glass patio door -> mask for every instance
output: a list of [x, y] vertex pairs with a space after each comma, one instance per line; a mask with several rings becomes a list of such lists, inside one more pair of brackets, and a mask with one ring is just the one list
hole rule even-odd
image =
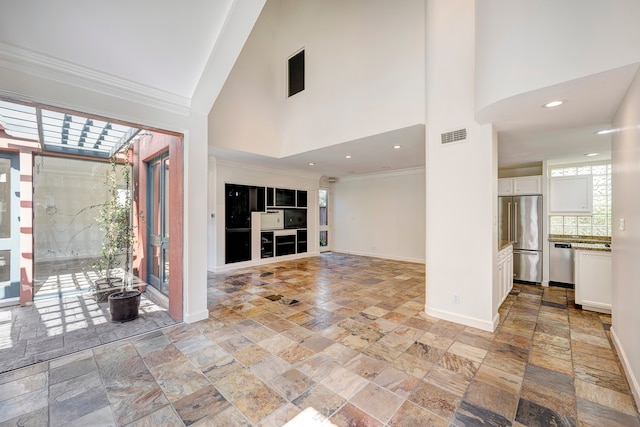
[[164, 294], [168, 296], [169, 270], [169, 158], [168, 152], [149, 162], [147, 174], [148, 213], [149, 217], [147, 221], [148, 227], [148, 277], [147, 282]]
[[20, 192], [19, 188], [20, 182], [18, 154], [4, 153], [0, 152], [0, 306], [7, 303], [13, 303], [20, 295], [20, 235], [19, 221], [20, 209]]

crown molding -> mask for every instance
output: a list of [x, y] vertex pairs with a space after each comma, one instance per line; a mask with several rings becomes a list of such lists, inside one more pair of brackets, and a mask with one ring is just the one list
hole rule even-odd
[[388, 171], [378, 172], [362, 174], [337, 177], [338, 181], [353, 181], [376, 178], [380, 178], [398, 176], [412, 175], [417, 174], [421, 174], [425, 173], [425, 166], [411, 168]]
[[190, 114], [190, 99], [185, 97], [85, 67], [15, 46], [0, 42], [0, 67], [18, 72], [96, 92], [102, 94], [156, 107], [168, 111], [186, 116]]
[[236, 168], [250, 169], [250, 170], [283, 175], [293, 177], [311, 179], [320, 179], [321, 175], [317, 173], [313, 174], [295, 170], [285, 169], [269, 168], [252, 164], [248, 164], [236, 162], [229, 161], [220, 159], [216, 159], [215, 163], [219, 166], [224, 166]]

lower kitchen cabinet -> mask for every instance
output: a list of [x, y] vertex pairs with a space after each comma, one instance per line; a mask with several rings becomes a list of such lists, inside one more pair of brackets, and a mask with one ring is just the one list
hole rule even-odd
[[497, 262], [498, 270], [498, 287], [497, 291], [498, 295], [498, 305], [502, 304], [502, 303], [513, 288], [513, 249], [512, 245], [508, 245], [507, 247], [498, 252]]
[[575, 303], [582, 306], [583, 309], [606, 313], [611, 313], [612, 289], [612, 277], [611, 252], [574, 248], [575, 299]]

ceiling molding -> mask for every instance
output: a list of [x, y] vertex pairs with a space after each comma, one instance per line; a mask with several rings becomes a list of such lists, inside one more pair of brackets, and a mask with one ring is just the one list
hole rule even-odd
[[[225, 166], [235, 168], [240, 168], [249, 169], [253, 171], [258, 171], [262, 172], [278, 174], [293, 177], [312, 179], [317, 179], [319, 180], [322, 175], [317, 173], [314, 174], [301, 171], [286, 169], [269, 168], [253, 164], [248, 164], [236, 162], [229, 161], [215, 158], [215, 164], [218, 166]], [[209, 159], [209, 163], [211, 166], [211, 155]]]
[[424, 166], [419, 167], [396, 170], [377, 172], [354, 175], [343, 176], [338, 178], [339, 181], [353, 181], [376, 178], [380, 178], [396, 176], [401, 176], [419, 174], [423, 174], [426, 170]]
[[110, 96], [148, 105], [185, 116], [190, 114], [190, 99], [179, 95], [167, 92], [72, 63], [0, 42], [0, 67], [73, 86]]

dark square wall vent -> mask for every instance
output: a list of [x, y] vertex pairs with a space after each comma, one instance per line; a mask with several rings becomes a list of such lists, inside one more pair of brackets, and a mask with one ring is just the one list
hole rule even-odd
[[441, 134], [441, 144], [447, 144], [455, 142], [463, 141], [467, 139], [467, 128], [462, 128], [464, 129], [460, 129], [444, 133]]
[[288, 59], [288, 96], [290, 97], [304, 90], [305, 88], [305, 51], [303, 50]]

